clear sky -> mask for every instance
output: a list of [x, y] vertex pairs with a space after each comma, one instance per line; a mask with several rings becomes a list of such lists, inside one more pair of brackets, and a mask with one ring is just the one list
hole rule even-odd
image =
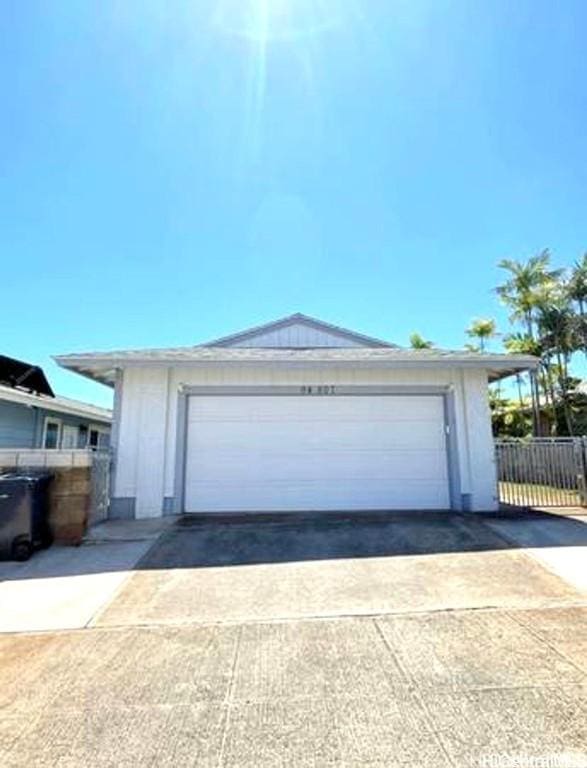
[[587, 3], [581, 0], [109, 0], [101, 2], [5, 0], [0, 4], [0, 109], [0, 164], [1, 352], [43, 365], [58, 393], [108, 404], [110, 391], [56, 367], [49, 356], [65, 352], [192, 344], [298, 311], [404, 344], [413, 329], [445, 347], [464, 344], [463, 328], [476, 316], [496, 316], [505, 331], [507, 318], [490, 289], [501, 279], [496, 264], [503, 257], [523, 258], [550, 246], [558, 264], [569, 264], [587, 248]]

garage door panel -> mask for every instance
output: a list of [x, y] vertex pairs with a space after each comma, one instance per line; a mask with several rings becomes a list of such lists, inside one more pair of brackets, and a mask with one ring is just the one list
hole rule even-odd
[[278, 423], [326, 421], [330, 423], [339, 419], [362, 422], [371, 420], [377, 423], [385, 420], [398, 421], [435, 421], [443, 417], [443, 399], [435, 396], [354, 396], [341, 395], [331, 396], [275, 396], [211, 396], [190, 398], [189, 422], [250, 422], [252, 418], [257, 422], [269, 421]]
[[447, 508], [449, 503], [443, 399], [437, 396], [249, 396], [195, 397], [189, 399], [187, 433], [185, 511], [254, 511], [354, 509]]
[[236, 451], [212, 455], [202, 454], [194, 458], [191, 469], [196, 475], [212, 482], [225, 482], [229, 476], [245, 486], [250, 477], [260, 476], [267, 482], [277, 482], [284, 477], [295, 481], [347, 478], [379, 481], [386, 478], [394, 482], [413, 479], [446, 478], [446, 462], [444, 454], [437, 451], [403, 452], [398, 456], [395, 452], [385, 453], [374, 451], [346, 451], [331, 450], [326, 458], [320, 452], [304, 463], [298, 462], [298, 455], [293, 452], [255, 454], [255, 462], [243, 462], [241, 453]]
[[242, 451], [244, 445], [250, 453], [255, 450], [275, 450], [276, 445], [288, 445], [294, 443], [298, 449], [318, 451], [329, 450], [334, 446], [339, 450], [358, 450], [360, 446], [367, 450], [375, 451], [379, 450], [398, 451], [421, 450], [423, 445], [444, 452], [445, 434], [443, 425], [438, 423], [405, 420], [400, 429], [383, 422], [375, 423], [344, 422], [334, 423], [325, 421], [301, 423], [255, 422], [255, 430], [251, 430], [250, 422], [218, 423], [193, 423], [191, 435], [193, 448], [205, 451], [212, 442], [221, 451]]
[[[444, 498], [444, 487], [440, 484], [415, 481], [407, 482], [399, 488], [394, 484], [387, 485], [382, 483], [375, 486], [371, 483], [358, 484], [350, 481], [338, 482], [327, 485], [321, 483], [319, 487], [305, 480], [294, 485], [284, 483], [271, 485], [261, 484], [249, 484], [244, 495], [240, 486], [228, 485], [223, 488], [223, 502], [222, 511], [228, 512], [243, 511], [292, 511], [307, 510], [316, 511], [339, 510], [417, 509], [439, 509], [439, 499]], [[216, 486], [205, 485], [199, 488], [194, 500], [199, 510], [215, 511], [217, 503], [218, 495]], [[417, 507], [413, 506], [416, 493], [419, 501]]]

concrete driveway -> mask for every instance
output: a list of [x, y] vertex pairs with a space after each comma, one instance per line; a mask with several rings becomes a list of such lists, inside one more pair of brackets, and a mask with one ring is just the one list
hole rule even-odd
[[528, 765], [586, 766], [587, 614], [584, 591], [557, 572], [557, 561], [542, 562], [532, 553], [544, 549], [585, 553], [587, 526], [580, 520], [533, 520], [482, 520], [473, 516], [397, 515], [392, 519], [380, 516], [273, 521], [203, 521], [166, 530], [133, 569], [105, 599], [82, 630], [0, 635], [0, 765], [5, 766], [356, 766], [449, 766]]
[[95, 626], [127, 626], [137, 624], [167, 624], [200, 622], [232, 622], [363, 615], [470, 608], [556, 605], [575, 600], [576, 590], [476, 517], [430, 513], [411, 514], [276, 518], [261, 517], [243, 522], [242, 518], [190, 519], [165, 533], [131, 576], [120, 596], [92, 620]]

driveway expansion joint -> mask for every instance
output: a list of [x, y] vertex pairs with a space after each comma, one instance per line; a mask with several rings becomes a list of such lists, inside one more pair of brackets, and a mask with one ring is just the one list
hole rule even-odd
[[404, 676], [406, 682], [411, 683], [411, 691], [418, 704], [428, 726], [428, 732], [433, 735], [434, 739], [444, 755], [449, 765], [456, 766], [442, 740], [440, 733], [428, 708], [417, 681], [402, 662], [400, 657], [393, 649], [383, 629], [375, 617], [373, 622], [380, 637], [387, 651], [392, 657]]
[[241, 644], [243, 628], [240, 626], [235, 641], [235, 646], [229, 681], [223, 705], [225, 709], [223, 729], [217, 764], [219, 767], [223, 765], [227, 739], [229, 732], [234, 696], [234, 690], [236, 678], [236, 672]]

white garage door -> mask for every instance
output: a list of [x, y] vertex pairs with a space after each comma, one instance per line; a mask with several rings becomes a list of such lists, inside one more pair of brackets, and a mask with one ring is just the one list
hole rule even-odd
[[443, 400], [438, 396], [193, 396], [188, 399], [185, 506], [186, 512], [332, 510], [445, 509], [450, 506], [449, 499]]

